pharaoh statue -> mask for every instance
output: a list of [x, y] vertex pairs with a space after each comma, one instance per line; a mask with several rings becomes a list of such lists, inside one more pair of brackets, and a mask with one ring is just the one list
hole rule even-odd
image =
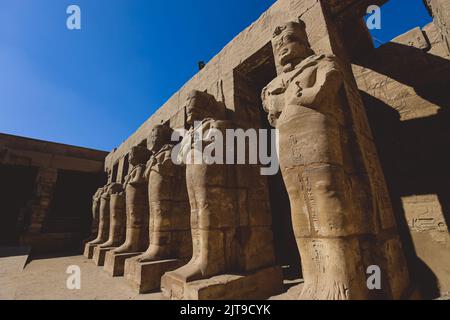
[[343, 75], [336, 57], [329, 55], [316, 55], [309, 45], [304, 22], [288, 22], [276, 29], [272, 40], [274, 51], [279, 63], [283, 68], [282, 73], [263, 89], [262, 96], [264, 108], [268, 114], [270, 123], [279, 130], [279, 157], [282, 174], [291, 203], [292, 221], [301, 258], [305, 283], [298, 299], [344, 299], [367, 299], [367, 289], [360, 245], [358, 235], [362, 233], [361, 212], [352, 196], [358, 192], [352, 184], [347, 169], [351, 164], [351, 154], [345, 141], [346, 133], [343, 101], [339, 93], [344, 84]]
[[[100, 196], [97, 198], [98, 212], [98, 220], [99, 222], [97, 238], [86, 245], [96, 246], [100, 245], [108, 241], [109, 236], [110, 218], [110, 183], [99, 190], [97, 196]], [[95, 209], [95, 204], [93, 204], [94, 209]], [[96, 214], [94, 210], [94, 215]]]
[[92, 230], [96, 230], [98, 229], [100, 210], [100, 201], [101, 195], [103, 191], [103, 188], [99, 188], [95, 193], [92, 198]]
[[98, 247], [102, 248], [108, 248], [117, 247], [123, 244], [125, 240], [126, 217], [125, 194], [122, 184], [118, 183], [112, 183], [109, 188], [110, 198], [110, 216], [109, 237], [108, 241]]
[[109, 222], [110, 218], [109, 203], [109, 198], [108, 191], [111, 184], [112, 178], [111, 171], [107, 168], [108, 180], [107, 184], [103, 187], [97, 190], [93, 197], [92, 208], [92, 213], [93, 217], [91, 229], [95, 239], [91, 241], [87, 240], [87, 243], [85, 243], [84, 252], [85, 257], [91, 259], [93, 255], [94, 248], [102, 244], [108, 240], [109, 234]]
[[159, 125], [152, 129], [150, 137], [147, 141], [147, 148], [153, 153], [147, 164], [145, 175], [148, 185], [149, 211], [149, 247], [146, 252], [136, 260], [142, 263], [177, 258], [190, 258], [192, 251], [190, 240], [190, 225], [189, 206], [184, 173], [184, 168], [175, 164], [172, 160], [172, 151], [175, 146], [171, 143], [172, 129], [166, 125]]
[[[197, 151], [203, 152], [213, 140], [206, 135], [214, 129], [220, 131], [225, 136], [227, 121], [220, 120], [225, 118], [225, 108], [217, 102], [212, 95], [198, 91], [194, 91], [188, 96], [186, 109], [187, 123], [190, 127], [181, 144], [181, 150], [179, 154], [179, 161], [186, 163], [186, 180], [191, 210], [191, 227], [193, 247], [193, 256], [188, 264], [176, 270], [165, 274], [186, 282], [205, 279], [230, 271], [236, 262], [234, 256], [232, 240], [236, 234], [236, 221], [237, 210], [235, 200], [235, 190], [230, 187], [227, 173], [231, 166], [220, 164], [207, 164], [205, 160], [196, 155]], [[201, 143], [197, 144], [200, 137]]]
[[124, 186], [126, 202], [126, 239], [124, 244], [112, 252], [116, 254], [142, 252], [146, 250], [148, 246], [148, 201], [147, 186], [145, 178], [145, 174], [146, 164], [149, 159], [150, 153], [144, 146], [137, 146], [132, 148], [129, 158], [129, 162], [132, 168], [125, 180]]

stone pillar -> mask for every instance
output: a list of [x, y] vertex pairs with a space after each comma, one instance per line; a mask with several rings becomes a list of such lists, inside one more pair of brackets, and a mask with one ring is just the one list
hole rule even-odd
[[148, 141], [148, 149], [154, 153], [147, 164], [146, 177], [148, 183], [149, 213], [149, 231], [150, 243], [148, 249], [144, 254], [132, 259], [127, 260], [125, 266], [125, 276], [140, 293], [145, 293], [160, 288], [161, 278], [164, 273], [175, 269], [188, 262], [192, 254], [192, 246], [190, 224], [190, 210], [185, 177], [185, 166], [176, 165], [172, 160], [173, 145], [171, 141], [172, 130], [167, 125], [159, 125], [154, 128]]
[[110, 188], [110, 222], [109, 237], [108, 241], [99, 246], [103, 248], [116, 247], [122, 245], [125, 240], [126, 220], [126, 212], [125, 193], [122, 184], [118, 183], [113, 183]]
[[[400, 299], [409, 293], [409, 276], [388, 193], [362, 102], [351, 69], [339, 30], [335, 24], [332, 5], [326, 1], [319, 1], [314, 8], [315, 16], [304, 14], [310, 25], [297, 20], [283, 24], [275, 28], [272, 42], [275, 55], [281, 67], [277, 78], [263, 90], [263, 100], [270, 122], [280, 131], [280, 165], [290, 198], [293, 222], [302, 262], [305, 286], [293, 296], [302, 299], [364, 299], [380, 297]], [[366, 270], [371, 265], [379, 265], [384, 275], [383, 291], [369, 292], [366, 284]], [[326, 54], [318, 54], [313, 51], [308, 40], [309, 31], [318, 25], [327, 27], [319, 42], [317, 34], [313, 33], [318, 51]]]
[[103, 266], [105, 263], [106, 253], [123, 244], [125, 240], [126, 218], [126, 214], [125, 195], [122, 184], [118, 183], [112, 183], [109, 188], [110, 199], [109, 204], [110, 215], [109, 224], [108, 240], [102, 244], [98, 245], [94, 250], [94, 259], [98, 266]]
[[150, 151], [143, 146], [137, 146], [132, 148], [129, 158], [129, 162], [132, 168], [125, 181], [124, 186], [126, 198], [126, 234], [125, 241], [120, 247], [110, 251], [106, 255], [105, 269], [111, 276], [122, 276], [124, 273], [125, 260], [143, 253], [149, 247], [149, 236], [148, 232], [149, 216], [148, 186], [145, 178], [146, 164], [150, 157]]
[[[224, 105], [218, 103], [213, 96], [203, 92], [193, 91], [188, 98], [186, 109], [188, 124], [190, 128], [181, 145], [180, 157], [186, 164], [186, 179], [191, 211], [191, 227], [193, 246], [193, 255], [189, 263], [178, 269], [167, 273], [162, 278], [161, 285], [163, 293], [172, 299], [192, 299], [196, 300], [213, 299], [264, 299], [276, 294], [280, 291], [282, 283], [281, 269], [274, 265], [273, 240], [271, 230], [263, 227], [265, 223], [263, 216], [266, 211], [259, 212], [259, 216], [255, 215], [249, 216], [250, 200], [247, 191], [241, 184], [237, 165], [225, 164], [225, 158], [216, 158], [214, 164], [208, 161], [198, 152], [205, 152], [214, 143], [225, 143], [219, 136], [226, 137], [225, 129], [233, 129], [233, 124], [226, 120]], [[248, 168], [247, 174], [250, 178], [252, 170]], [[224, 147], [216, 144], [218, 148]]]
[[53, 168], [46, 168], [40, 168], [36, 179], [34, 193], [29, 208], [30, 212], [29, 223], [25, 228], [25, 233], [21, 237], [21, 244], [34, 243], [30, 238], [36, 239], [42, 232], [42, 228], [49, 211], [58, 174], [58, 170]]
[[427, 6], [439, 31], [449, 53], [450, 55], [450, 2], [447, 0], [424, 0], [424, 2]]
[[84, 252], [84, 256], [90, 260], [93, 256], [94, 245], [89, 243], [96, 239], [99, 230], [100, 202], [100, 198], [103, 192], [103, 188], [99, 188], [96, 192], [92, 198], [92, 218], [91, 231], [91, 235], [89, 239], [85, 240], [83, 244]]
[[110, 188], [111, 184], [106, 184], [108, 185], [104, 186], [99, 194], [100, 195], [98, 199], [99, 207], [98, 212], [99, 214], [98, 219], [99, 221], [97, 238], [90, 242], [85, 245], [84, 254], [89, 260], [93, 258], [95, 263], [98, 263], [98, 250], [96, 255], [96, 249], [101, 245], [107, 241], [109, 237], [110, 215]]

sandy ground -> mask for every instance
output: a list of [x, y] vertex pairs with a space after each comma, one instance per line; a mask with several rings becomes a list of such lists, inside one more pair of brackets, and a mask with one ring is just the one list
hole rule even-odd
[[[114, 300], [161, 300], [165, 298], [159, 292], [145, 295], [140, 295], [135, 292], [123, 277], [112, 278], [104, 271], [102, 267], [97, 267], [92, 260], [88, 260], [84, 256], [74, 255], [75, 256], [53, 257], [42, 257], [33, 259], [22, 269], [26, 259], [16, 257], [3, 258], [0, 262], [0, 281], [0, 300]], [[71, 290], [67, 288], [67, 281], [70, 276], [67, 271], [70, 266], [79, 266], [81, 273], [81, 288], [78, 290]], [[289, 292], [278, 296], [272, 297], [271, 300], [282, 300], [290, 298]], [[289, 287], [298, 283], [294, 282], [285, 284]]]
[[[22, 269], [26, 260], [21, 254], [7, 258], [0, 255], [0, 300], [160, 300], [164, 299], [160, 292], [143, 295], [137, 294], [129, 285], [123, 277], [112, 278], [101, 267], [97, 267], [93, 262], [82, 256], [44, 257], [33, 259]], [[270, 300], [291, 300], [298, 296], [302, 281], [297, 280], [285, 283], [287, 291], [283, 294], [271, 298]], [[79, 266], [81, 273], [81, 290], [71, 290], [67, 288], [67, 281], [70, 275], [66, 273], [69, 266]], [[450, 296], [440, 298], [440, 300], [449, 300]]]
[[[82, 256], [69, 256], [71, 257], [48, 258], [35, 259], [28, 263], [23, 271], [8, 270], [8, 272], [0, 273], [0, 299], [29, 300], [158, 300], [163, 299], [162, 294], [158, 293], [143, 295], [136, 294], [122, 277], [113, 278], [103, 271], [103, 267], [97, 267], [92, 261], [87, 259]], [[66, 284], [67, 280], [70, 275], [66, 273], [68, 266], [79, 266], [81, 271], [81, 290], [69, 290]]]

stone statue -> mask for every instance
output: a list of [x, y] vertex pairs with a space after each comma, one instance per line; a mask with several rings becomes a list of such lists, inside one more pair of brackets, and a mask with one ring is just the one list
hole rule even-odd
[[357, 235], [363, 233], [360, 221], [361, 212], [356, 209], [356, 200], [352, 199], [352, 193], [358, 193], [346, 169], [351, 163], [351, 155], [345, 142], [346, 133], [344, 111], [345, 106], [339, 93], [344, 83], [343, 76], [336, 58], [330, 55], [316, 55], [309, 45], [304, 22], [289, 22], [277, 28], [273, 36], [273, 48], [279, 63], [283, 68], [282, 73], [262, 90], [263, 107], [268, 114], [270, 123], [279, 130], [280, 164], [284, 180], [290, 199], [292, 214], [292, 221], [301, 257], [305, 283], [299, 299], [367, 299], [367, 290], [360, 245]]
[[229, 187], [230, 182], [227, 178], [227, 173], [231, 166], [218, 164], [194, 163], [192, 147], [196, 142], [196, 137], [203, 137], [202, 151], [211, 142], [205, 135], [209, 129], [217, 129], [225, 135], [226, 121], [220, 120], [225, 118], [225, 108], [216, 101], [214, 97], [206, 93], [198, 91], [194, 91], [188, 96], [186, 109], [187, 123], [190, 128], [181, 145], [180, 159], [186, 163], [186, 178], [191, 210], [191, 227], [193, 246], [193, 256], [188, 264], [167, 274], [187, 282], [209, 278], [231, 270], [236, 264], [233, 254], [234, 245], [230, 239], [234, 239], [236, 232], [237, 218], [238, 212], [235, 201], [236, 197], [236, 190]]
[[147, 164], [145, 175], [148, 182], [149, 212], [150, 212], [149, 225], [149, 231], [150, 243], [149, 247], [145, 253], [136, 260], [142, 263], [167, 259], [180, 258], [190, 258], [192, 253], [190, 227], [189, 205], [185, 180], [184, 167], [176, 165], [172, 160], [172, 151], [174, 146], [171, 141], [172, 130], [169, 126], [163, 125], [159, 125], [154, 128], [148, 141], [148, 149], [153, 153]]
[[107, 242], [99, 246], [101, 248], [106, 248], [117, 247], [123, 244], [125, 240], [126, 220], [126, 216], [125, 193], [122, 184], [118, 183], [112, 183], [109, 188], [110, 200], [110, 219], [109, 234], [109, 238]]
[[124, 244], [113, 251], [116, 254], [139, 252], [145, 251], [148, 246], [148, 201], [147, 184], [145, 178], [146, 163], [149, 159], [150, 153], [144, 146], [137, 146], [132, 148], [130, 153], [129, 162], [132, 168], [125, 181], [124, 186], [126, 198], [126, 214], [127, 218], [126, 225], [126, 239]]
[[92, 198], [92, 209], [93, 225], [98, 224], [99, 220], [100, 202], [101, 195], [103, 191], [103, 188], [99, 188], [95, 193]]
[[100, 245], [104, 243], [108, 240], [109, 236], [110, 214], [110, 194], [109, 190], [111, 185], [107, 185], [97, 191], [96, 195], [98, 196], [97, 201], [97, 206], [95, 203], [93, 204], [94, 216], [95, 216], [97, 209], [94, 207], [98, 206], [98, 219], [99, 223], [98, 230], [98, 234], [96, 239], [88, 243], [87, 245]]
[[[108, 188], [110, 187], [112, 179], [112, 173], [110, 169], [105, 169], [108, 176], [107, 183], [104, 187], [98, 189], [94, 195], [92, 199], [92, 212], [93, 218], [91, 227], [91, 231], [93, 235], [91, 239], [87, 240], [84, 247], [84, 256], [89, 259], [92, 259], [93, 257], [95, 247], [99, 246], [108, 240], [109, 234], [109, 222], [110, 218], [109, 201], [109, 195], [103, 195], [108, 192]], [[96, 239], [90, 241], [93, 237]]]

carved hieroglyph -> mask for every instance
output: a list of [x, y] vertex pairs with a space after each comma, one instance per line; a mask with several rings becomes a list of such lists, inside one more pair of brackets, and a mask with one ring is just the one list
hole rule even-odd
[[100, 248], [106, 248], [117, 247], [123, 244], [125, 240], [126, 218], [125, 191], [124, 193], [122, 184], [116, 183], [112, 183], [109, 189], [110, 197], [110, 218], [109, 237], [108, 241], [100, 246]]
[[329, 55], [316, 55], [309, 46], [304, 23], [300, 21], [288, 23], [276, 29], [273, 38], [273, 49], [284, 71], [263, 90], [262, 96], [264, 108], [269, 115], [269, 122], [279, 130], [280, 164], [291, 205], [293, 225], [301, 258], [305, 284], [299, 299], [368, 299], [368, 293], [360, 240], [358, 235], [363, 234], [371, 222], [362, 218], [371, 212], [364, 212], [358, 198], [360, 181], [350, 174], [353, 165], [351, 152], [347, 143], [348, 136], [344, 102], [339, 93], [344, 84], [344, 78], [336, 58]]
[[182, 258], [190, 259], [192, 252], [190, 222], [190, 213], [189, 204], [186, 186], [184, 167], [176, 165], [172, 160], [172, 151], [174, 146], [171, 142], [172, 130], [167, 125], [159, 125], [154, 128], [148, 141], [148, 149], [153, 153], [147, 164], [145, 175], [148, 182], [149, 214], [149, 229], [150, 245], [146, 252], [136, 260], [141, 263], [167, 259]]
[[[97, 238], [94, 240], [88, 243], [88, 245], [100, 245], [104, 243], [108, 240], [109, 236], [110, 218], [110, 193], [109, 191], [110, 187], [110, 183], [102, 188], [96, 193], [97, 197], [96, 199], [94, 196], [93, 209], [94, 218], [98, 211], [98, 220], [99, 222]], [[96, 208], [98, 205], [98, 209]]]
[[150, 151], [140, 145], [132, 148], [130, 153], [129, 162], [133, 169], [126, 178], [124, 186], [126, 198], [126, 214], [127, 218], [126, 225], [126, 239], [124, 244], [113, 251], [115, 254], [142, 252], [146, 250], [148, 246], [148, 201], [147, 184], [145, 178], [145, 173], [146, 163], [150, 156]]

